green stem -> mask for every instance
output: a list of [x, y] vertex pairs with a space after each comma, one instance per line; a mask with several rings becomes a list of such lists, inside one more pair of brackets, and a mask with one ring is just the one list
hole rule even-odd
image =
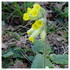
[[48, 53], [46, 53], [47, 41], [47, 24], [46, 23], [47, 19], [46, 18], [47, 14], [46, 10], [44, 10], [44, 14], [43, 15], [45, 19], [44, 29], [46, 33], [45, 40], [44, 51], [44, 69], [46, 66], [46, 54]]
[[46, 21], [45, 23], [45, 27], [44, 25], [45, 29], [44, 27], [46, 34], [45, 41], [44, 52], [44, 69], [46, 65], [46, 53], [47, 41], [47, 30]]

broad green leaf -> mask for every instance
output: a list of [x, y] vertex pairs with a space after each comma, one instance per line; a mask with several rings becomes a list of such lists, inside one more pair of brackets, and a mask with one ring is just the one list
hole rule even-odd
[[54, 66], [48, 58], [46, 58], [46, 67], [53, 68]]
[[[32, 48], [33, 52], [37, 53], [42, 52], [43, 53], [44, 51], [44, 47], [45, 43], [36, 39], [35, 40], [33, 43], [33, 47]], [[51, 49], [48, 45], [46, 48], [46, 52], [48, 55], [51, 51]]]
[[5, 58], [12, 56], [14, 54], [13, 51], [10, 51], [5, 54], [2, 56]]
[[31, 66], [31, 68], [44, 68], [44, 62], [43, 55], [39, 54], [38, 53], [35, 57]]
[[28, 58], [31, 62], [32, 60], [33, 62], [34, 56], [28, 56]]
[[46, 54], [51, 54], [49, 53], [54, 52], [52, 51], [50, 46], [47, 46], [46, 49]]
[[49, 56], [52, 62], [56, 63], [57, 64], [64, 64], [62, 65], [67, 64], [68, 64], [68, 55], [67, 54], [61, 55], [51, 54], [53, 55]]
[[44, 46], [44, 42], [38, 41], [40, 40], [35, 39], [35, 41], [33, 43], [33, 47], [32, 48], [33, 52], [37, 53], [35, 52], [39, 53], [37, 52], [43, 52], [44, 48], [43, 50]]
[[[40, 54], [37, 54], [35, 57], [31, 66], [31, 68], [44, 68], [44, 56]], [[53, 68], [54, 66], [53, 65], [47, 57], [46, 59], [46, 66], [50, 67], [48, 68]]]

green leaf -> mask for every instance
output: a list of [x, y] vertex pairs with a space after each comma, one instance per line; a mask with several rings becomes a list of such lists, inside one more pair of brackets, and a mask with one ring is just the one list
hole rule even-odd
[[33, 62], [34, 56], [28, 56], [28, 58], [31, 62], [32, 60]]
[[[35, 57], [31, 66], [31, 68], [44, 68], [44, 59], [43, 55], [39, 54], [38, 53]], [[53, 68], [54, 66], [53, 65], [47, 57], [46, 59], [46, 66], [50, 67], [48, 68]]]
[[15, 47], [17, 48], [14, 48], [14, 53], [13, 57], [16, 58], [24, 58], [24, 56], [22, 54], [24, 51], [25, 50], [19, 47]]
[[48, 65], [49, 68], [53, 68], [54, 66], [48, 58], [46, 58], [46, 68]]
[[68, 16], [68, 7], [67, 7], [63, 10], [65, 11], [60, 13], [62, 18], [67, 18]]
[[16, 58], [24, 58], [24, 57], [21, 53], [21, 51], [14, 51], [14, 53], [13, 57]]
[[5, 54], [2, 56], [5, 58], [12, 56], [14, 54], [13, 51], [10, 51]]
[[20, 40], [20, 35], [18, 33], [14, 32], [12, 33], [12, 37], [16, 39], [16, 40]]
[[15, 47], [14, 50], [17, 51], [15, 50], [23, 52], [25, 50], [20, 47]]
[[35, 39], [35, 41], [33, 43], [33, 47], [32, 48], [33, 52], [38, 53], [39, 52], [43, 52], [44, 48], [43, 50], [44, 46], [44, 42], [38, 41], [40, 40]]
[[31, 66], [31, 68], [44, 68], [44, 64], [43, 55], [39, 54], [38, 53], [35, 57]]
[[54, 52], [52, 51], [50, 46], [47, 46], [46, 49], [46, 54], [51, 54], [49, 53]]
[[22, 16], [22, 13], [19, 6], [17, 2], [14, 2], [14, 4], [19, 14]]
[[[44, 50], [44, 47], [45, 43], [36, 39], [35, 40], [33, 43], [33, 47], [32, 48], [33, 52], [37, 53], [42, 52], [43, 54]], [[50, 46], [47, 46], [46, 49], [46, 53], [48, 54], [53, 51], [51, 50]]]
[[56, 6], [54, 6], [55, 11], [59, 13], [61, 10], [61, 8], [59, 8]]
[[62, 55], [58, 55], [54, 54], [50, 56], [49, 56], [52, 62], [56, 63], [57, 64], [64, 64], [62, 65], [67, 64], [68, 64], [68, 55], [66, 54]]

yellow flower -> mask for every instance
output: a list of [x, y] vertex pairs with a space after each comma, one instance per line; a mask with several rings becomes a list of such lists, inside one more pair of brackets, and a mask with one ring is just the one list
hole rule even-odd
[[34, 42], [34, 38], [33, 37], [29, 37], [28, 40], [32, 42]]
[[34, 4], [33, 7], [38, 10], [40, 10], [40, 5], [38, 4]]
[[33, 29], [38, 30], [40, 28], [35, 24], [33, 24], [32, 27]]
[[31, 8], [27, 8], [27, 13], [30, 14], [31, 14], [31, 10], [33, 10]]
[[29, 15], [26, 13], [23, 14], [23, 18], [25, 21], [29, 20]]
[[32, 26], [33, 29], [38, 30], [42, 25], [43, 27], [43, 22], [39, 20], [35, 21], [35, 22]]
[[38, 20], [36, 21], [35, 21], [34, 25], [35, 23], [37, 27], [39, 27], [43, 26], [43, 22], [39, 20]]
[[37, 16], [38, 12], [38, 10], [33, 8], [31, 12], [32, 16]]

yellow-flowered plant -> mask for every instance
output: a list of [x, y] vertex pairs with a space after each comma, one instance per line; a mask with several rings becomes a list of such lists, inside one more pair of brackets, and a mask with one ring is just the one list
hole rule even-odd
[[34, 42], [34, 40], [39, 34], [40, 36], [41, 40], [40, 38], [41, 41], [45, 41], [46, 32], [45, 31], [44, 26], [46, 22], [46, 18], [45, 14], [46, 14], [44, 7], [43, 9], [39, 4], [35, 4], [34, 3], [33, 8], [27, 8], [27, 12], [23, 14], [23, 18], [26, 22], [28, 20], [35, 21], [32, 25], [31, 30], [30, 28], [27, 32], [27, 34], [31, 36], [27, 39], [30, 40], [32, 42]]

